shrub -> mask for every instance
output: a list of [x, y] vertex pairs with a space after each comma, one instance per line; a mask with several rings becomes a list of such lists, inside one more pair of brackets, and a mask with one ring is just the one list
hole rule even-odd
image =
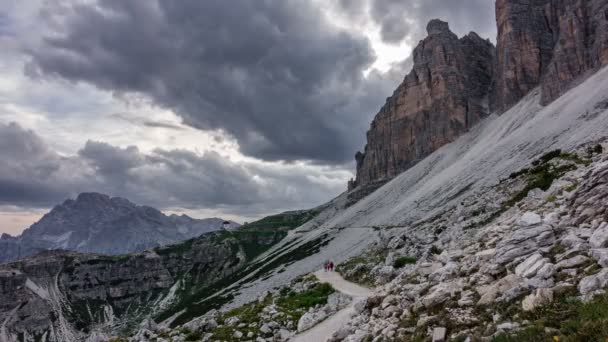
[[429, 250], [431, 254], [437, 254], [437, 255], [442, 253], [442, 250], [436, 246], [434, 245], [432, 246], [431, 246], [430, 250]]
[[297, 310], [301, 309], [305, 310], [316, 305], [323, 305], [327, 303], [327, 297], [335, 291], [330, 284], [325, 283], [321, 283], [307, 291], [299, 293], [291, 292], [284, 296], [279, 298], [277, 302], [279, 306], [288, 310]]
[[394, 262], [393, 266], [396, 268], [401, 268], [408, 264], [415, 264], [417, 260], [416, 258], [407, 256], [403, 256], [395, 259]]

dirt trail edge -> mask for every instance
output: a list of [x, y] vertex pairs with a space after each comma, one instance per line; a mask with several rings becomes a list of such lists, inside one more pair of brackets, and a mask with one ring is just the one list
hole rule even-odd
[[324, 342], [331, 338], [334, 332], [338, 330], [350, 320], [354, 313], [353, 304], [362, 298], [366, 298], [374, 294], [373, 290], [358, 285], [350, 282], [344, 279], [336, 272], [326, 272], [321, 270], [314, 273], [317, 278], [322, 282], [331, 284], [337, 291], [353, 297], [352, 303], [348, 306], [310, 329], [303, 332], [293, 337], [290, 341], [295, 342]]

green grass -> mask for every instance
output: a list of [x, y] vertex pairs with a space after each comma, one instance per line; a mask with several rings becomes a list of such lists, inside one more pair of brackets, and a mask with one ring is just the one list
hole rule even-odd
[[[513, 173], [508, 177], [514, 179], [522, 176], [525, 177], [526, 183], [523, 189], [513, 194], [511, 198], [503, 204], [502, 208], [498, 211], [498, 215], [505, 211], [525, 198], [531, 190], [538, 188], [544, 191], [548, 190], [555, 180], [561, 177], [568, 172], [576, 169], [578, 165], [589, 165], [590, 160], [580, 158], [577, 154], [563, 152], [558, 149], [547, 153], [532, 162], [533, 167], [529, 168], [525, 168], [519, 171]], [[555, 165], [549, 162], [555, 159], [572, 162], [571, 163], [560, 165]], [[497, 215], [493, 215], [492, 218], [496, 217]]]
[[393, 265], [396, 268], [401, 268], [409, 264], [415, 264], [417, 261], [417, 259], [413, 257], [407, 256], [402, 256], [397, 258], [396, 258]]
[[[274, 302], [278, 310], [284, 314], [272, 319], [285, 326], [289, 321], [295, 327], [300, 318], [308, 309], [317, 305], [326, 305], [328, 296], [335, 291], [331, 285], [323, 283], [318, 283], [313, 287], [306, 291], [299, 293], [294, 292], [287, 287], [282, 289], [278, 298], [276, 299], [269, 295], [262, 302], [256, 301], [231, 310], [221, 315], [217, 322], [223, 324], [228, 319], [234, 317], [239, 317], [239, 323], [245, 323], [247, 326], [237, 329], [245, 335], [252, 331], [257, 336], [262, 335], [259, 329], [263, 323], [260, 318], [264, 308]], [[213, 331], [213, 340], [230, 341], [236, 341], [233, 335], [237, 328], [231, 326], [221, 325]]]
[[302, 225], [317, 216], [319, 212], [315, 210], [303, 210], [301, 211], [294, 211], [268, 216], [254, 222], [243, 225], [239, 230], [266, 230], [270, 229], [274, 230], [279, 229], [293, 229]]
[[[560, 342], [606, 342], [608, 338], [608, 294], [598, 295], [588, 302], [582, 302], [576, 296], [576, 289], [560, 296], [550, 305], [541, 307], [530, 313], [521, 313], [522, 319], [529, 320], [533, 324], [518, 332], [498, 336], [492, 341], [501, 342], [519, 341], [524, 342], [550, 341], [556, 335]], [[545, 333], [545, 328], [555, 329], [557, 333], [549, 334]]]
[[[275, 269], [300, 260], [318, 252], [321, 247], [329, 243], [326, 234], [317, 239], [308, 242], [296, 248], [289, 253], [284, 254], [269, 263], [265, 264], [271, 256], [268, 258], [251, 263], [251, 262], [235, 272], [211, 284], [200, 286], [195, 282], [191, 281], [186, 282], [186, 288], [180, 296], [180, 300], [170, 308], [159, 315], [154, 319], [158, 322], [170, 317], [176, 313], [185, 310], [171, 324], [172, 327], [185, 323], [195, 317], [201, 316], [210, 310], [219, 308], [233, 298], [233, 293], [239, 289], [237, 287], [230, 292], [205, 300], [204, 299], [219, 291], [223, 290], [244, 278], [253, 274], [251, 278], [241, 284], [243, 286], [266, 276]], [[245, 235], [236, 234], [240, 237]]]
[[328, 296], [335, 291], [331, 285], [326, 283], [321, 283], [316, 285], [310, 290], [300, 293], [296, 293], [291, 290], [277, 300], [277, 305], [285, 312], [295, 317], [299, 320], [299, 317], [309, 308], [319, 305], [326, 305]]
[[186, 335], [185, 340], [186, 341], [198, 341], [202, 339], [202, 335], [201, 332], [195, 331], [196, 332], [191, 332]]
[[342, 263], [337, 265], [336, 270], [339, 273], [347, 280], [355, 283], [369, 287], [373, 287], [375, 284], [375, 280], [371, 277], [370, 273], [374, 265], [384, 264], [387, 253], [385, 250], [371, 250], [361, 254], [361, 255], [353, 257]]

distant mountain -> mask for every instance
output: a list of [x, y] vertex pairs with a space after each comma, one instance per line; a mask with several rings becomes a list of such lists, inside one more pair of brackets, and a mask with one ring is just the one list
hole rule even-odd
[[24, 231], [21, 236], [13, 237], [4, 233], [0, 238], [0, 262], [6, 262], [35, 254], [41, 251], [61, 249], [81, 252], [107, 254], [111, 255], [143, 251], [150, 248], [161, 246], [196, 237], [202, 234], [224, 228], [234, 228], [240, 225], [230, 221], [223, 227], [225, 222], [222, 218], [194, 219], [185, 215], [165, 215], [155, 208], [137, 205], [126, 199], [97, 193], [81, 193], [76, 200], [68, 199], [62, 204], [55, 207], [39, 221]]

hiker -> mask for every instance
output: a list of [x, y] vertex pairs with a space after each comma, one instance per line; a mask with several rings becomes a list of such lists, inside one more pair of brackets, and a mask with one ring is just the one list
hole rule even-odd
[[333, 271], [334, 265], [332, 261], [329, 262], [329, 267], [330, 271]]
[[326, 261], [324, 264], [324, 271], [327, 272], [329, 268], [329, 261]]

